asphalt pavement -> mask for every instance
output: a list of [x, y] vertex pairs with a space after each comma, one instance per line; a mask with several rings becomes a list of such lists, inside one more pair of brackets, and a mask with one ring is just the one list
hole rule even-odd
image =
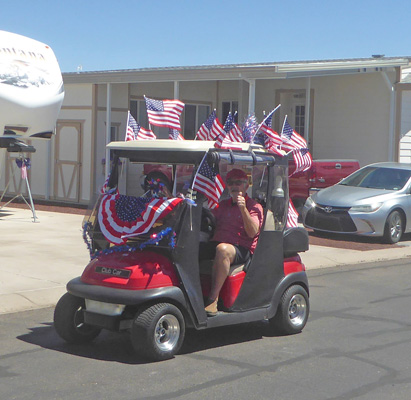
[[[36, 209], [37, 222], [33, 222], [33, 215], [29, 207], [18, 208], [12, 204], [0, 209], [0, 241], [1, 245], [0, 266], [0, 314], [10, 313], [53, 306], [66, 291], [66, 283], [71, 279], [80, 275], [91, 257], [83, 240], [81, 225], [85, 210], [74, 210], [67, 208], [59, 208], [60, 212], [43, 210], [49, 208], [55, 211], [58, 207], [44, 207], [40, 210]], [[395, 245], [389, 246], [362, 240], [335, 240], [310, 236], [310, 250], [300, 255], [308, 271], [313, 269], [374, 262], [387, 260], [411, 258], [411, 237]]]

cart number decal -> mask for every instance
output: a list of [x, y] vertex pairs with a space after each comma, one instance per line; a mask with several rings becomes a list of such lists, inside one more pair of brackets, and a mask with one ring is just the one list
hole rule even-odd
[[129, 270], [119, 269], [107, 267], [103, 267], [99, 266], [94, 270], [98, 273], [114, 276], [127, 279], [130, 277], [131, 271]]

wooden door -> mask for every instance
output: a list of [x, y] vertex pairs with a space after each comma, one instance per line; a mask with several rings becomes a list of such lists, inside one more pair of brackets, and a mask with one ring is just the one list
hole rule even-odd
[[54, 186], [54, 199], [78, 203], [80, 199], [81, 167], [82, 141], [82, 123], [77, 121], [58, 121], [57, 126], [55, 145], [55, 163]]

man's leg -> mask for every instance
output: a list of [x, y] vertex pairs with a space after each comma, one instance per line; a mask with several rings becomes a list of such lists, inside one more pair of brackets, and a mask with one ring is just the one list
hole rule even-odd
[[216, 254], [213, 266], [212, 275], [212, 282], [211, 289], [209, 295], [209, 303], [206, 308], [207, 313], [210, 315], [215, 315], [217, 311], [217, 303], [219, 294], [222, 287], [225, 281], [229, 274], [230, 266], [235, 259], [236, 251], [234, 246], [230, 244], [224, 243], [219, 243], [216, 248]]

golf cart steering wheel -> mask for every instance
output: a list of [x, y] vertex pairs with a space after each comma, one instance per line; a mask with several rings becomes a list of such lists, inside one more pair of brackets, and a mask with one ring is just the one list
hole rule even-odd
[[216, 225], [216, 219], [212, 211], [206, 208], [203, 208], [202, 211], [201, 221], [201, 225], [200, 230], [208, 234], [210, 238], [213, 236]]

